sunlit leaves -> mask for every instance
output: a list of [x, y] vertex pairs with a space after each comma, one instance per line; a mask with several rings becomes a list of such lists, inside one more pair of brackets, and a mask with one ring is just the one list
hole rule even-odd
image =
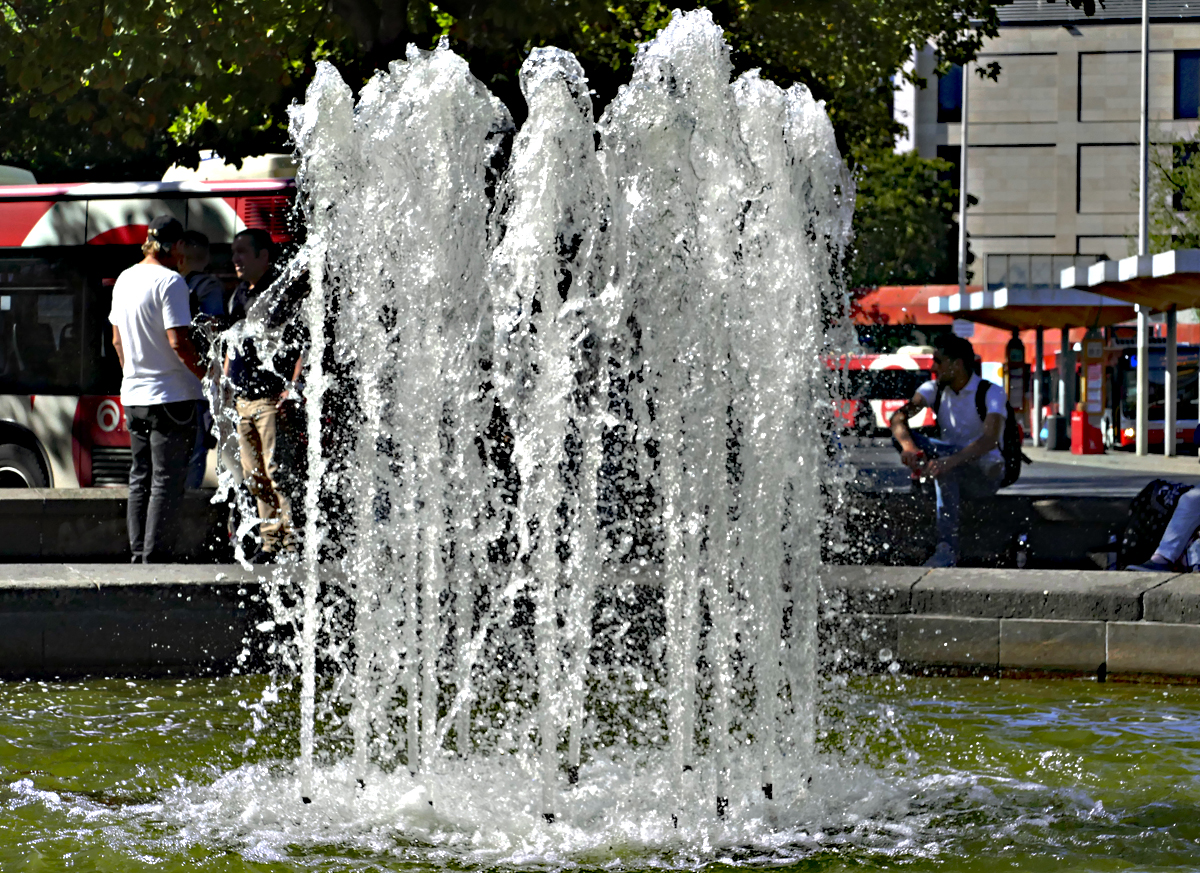
[[[1200, 248], [1200, 144], [1200, 132], [1182, 141], [1156, 144], [1150, 151], [1149, 216], [1150, 220], [1149, 233], [1150, 253], [1158, 253], [1179, 248]], [[1136, 254], [1136, 238], [1131, 227], [1130, 254]]]
[[[173, 160], [194, 161], [200, 149], [214, 149], [230, 160], [285, 146], [285, 105], [302, 95], [318, 59], [333, 60], [354, 87], [404, 53], [408, 42], [428, 49], [445, 33], [476, 74], [520, 116], [524, 109], [516, 75], [530, 47], [553, 44], [574, 51], [587, 68], [598, 111], [628, 78], [636, 49], [667, 22], [674, 7], [695, 8], [695, 0], [419, 0], [106, 0], [0, 0], [0, 160], [33, 167], [36, 172], [98, 178], [111, 173], [148, 175]], [[848, 152], [889, 147], [896, 129], [889, 108], [894, 79], [914, 46], [933, 40], [947, 63], [971, 57], [996, 25], [994, 0], [704, 0], [732, 44], [736, 72], [756, 68], [783, 87], [800, 81], [826, 102], [842, 147]]]
[[917, 284], [947, 280], [956, 270], [950, 259], [953, 214], [957, 206], [955, 185], [938, 177], [950, 170], [952, 165], [944, 161], [923, 159], [914, 153], [897, 154], [890, 149], [858, 152], [857, 193], [854, 223], [855, 237], [849, 273], [852, 287], [868, 287], [883, 284]]
[[[18, 163], [45, 174], [59, 171], [78, 176], [89, 162], [95, 167], [139, 156], [142, 174], [158, 172], [171, 160], [194, 161], [199, 149], [214, 148], [233, 161], [252, 153], [281, 148], [286, 138], [284, 108], [301, 90], [318, 48], [345, 38], [339, 24], [320, 0], [233, 0], [214, 5], [210, 0], [162, 0], [98, 4], [91, 0], [0, 0], [4, 14], [0, 35], [0, 162]], [[222, 108], [220, 112], [189, 112], [196, 105]]]

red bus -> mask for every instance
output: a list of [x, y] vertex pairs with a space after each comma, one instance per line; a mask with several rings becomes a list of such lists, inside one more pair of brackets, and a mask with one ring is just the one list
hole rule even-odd
[[212, 242], [212, 270], [233, 286], [229, 250], [234, 234], [248, 227], [266, 228], [277, 242], [287, 242], [294, 185], [290, 178], [228, 181], [16, 185], [0, 186], [0, 487], [45, 487], [66, 488], [127, 485], [130, 463], [129, 438], [119, 397], [121, 373], [112, 345], [108, 320], [112, 287], [121, 271], [142, 258], [140, 247], [151, 219], [159, 214], [173, 214], [186, 228], [202, 231]]
[[[1109, 408], [1105, 410], [1102, 423], [1106, 447], [1128, 449], [1136, 445], [1137, 351], [1128, 347], [1110, 347], [1107, 351], [1108, 374], [1110, 379]], [[1198, 415], [1198, 390], [1200, 383], [1200, 347], [1180, 344], [1177, 348], [1177, 415], [1176, 436], [1179, 446], [1196, 444], [1196, 434], [1200, 419]], [[1160, 445], [1164, 442], [1166, 350], [1161, 342], [1150, 348], [1148, 431], [1148, 444]]]
[[[914, 396], [918, 387], [932, 378], [932, 350], [925, 347], [902, 347], [893, 353], [852, 355], [840, 362], [846, 373], [844, 397], [838, 401], [838, 417], [846, 428], [861, 436], [890, 436], [889, 416]], [[914, 428], [934, 425], [932, 410], [922, 409], [910, 424]]]

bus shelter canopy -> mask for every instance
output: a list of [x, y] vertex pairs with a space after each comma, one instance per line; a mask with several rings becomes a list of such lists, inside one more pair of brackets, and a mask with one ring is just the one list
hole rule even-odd
[[1163, 312], [1173, 306], [1188, 308], [1200, 306], [1200, 249], [1179, 249], [1148, 256], [1132, 256], [1116, 261], [1102, 261], [1087, 267], [1071, 267], [1061, 271], [1060, 287], [1086, 290]]
[[1019, 331], [1038, 328], [1099, 327], [1128, 321], [1135, 316], [1133, 306], [1128, 302], [1073, 288], [1002, 288], [992, 291], [981, 291], [930, 298], [929, 311], [934, 314], [948, 315], [1002, 329]]

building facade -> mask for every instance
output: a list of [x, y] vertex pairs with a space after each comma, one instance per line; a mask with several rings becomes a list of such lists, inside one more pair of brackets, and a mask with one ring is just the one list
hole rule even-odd
[[[967, 229], [975, 259], [973, 282], [989, 287], [1055, 287], [1062, 267], [1129, 255], [1136, 235], [1141, 57], [1141, 0], [1106, 0], [1091, 18], [1062, 1], [1020, 0], [1000, 8], [1001, 35], [984, 43], [979, 63], [999, 62], [1002, 71], [997, 82], [970, 75], [968, 107], [968, 192], [979, 200], [968, 212]], [[1150, 125], [1152, 142], [1170, 142], [1194, 135], [1200, 114], [1200, 5], [1168, 0], [1150, 0]], [[896, 118], [908, 129], [897, 150], [916, 149], [922, 157], [942, 157], [955, 165], [955, 186], [962, 143], [962, 69], [935, 77], [936, 55], [929, 47], [915, 53], [913, 64], [925, 88], [905, 84], [896, 95]]]

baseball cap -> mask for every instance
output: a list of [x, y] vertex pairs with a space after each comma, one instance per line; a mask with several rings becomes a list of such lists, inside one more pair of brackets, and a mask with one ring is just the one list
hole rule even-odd
[[181, 223], [174, 217], [167, 215], [155, 217], [150, 223], [148, 229], [148, 239], [153, 239], [165, 246], [171, 245], [181, 240], [185, 232]]

